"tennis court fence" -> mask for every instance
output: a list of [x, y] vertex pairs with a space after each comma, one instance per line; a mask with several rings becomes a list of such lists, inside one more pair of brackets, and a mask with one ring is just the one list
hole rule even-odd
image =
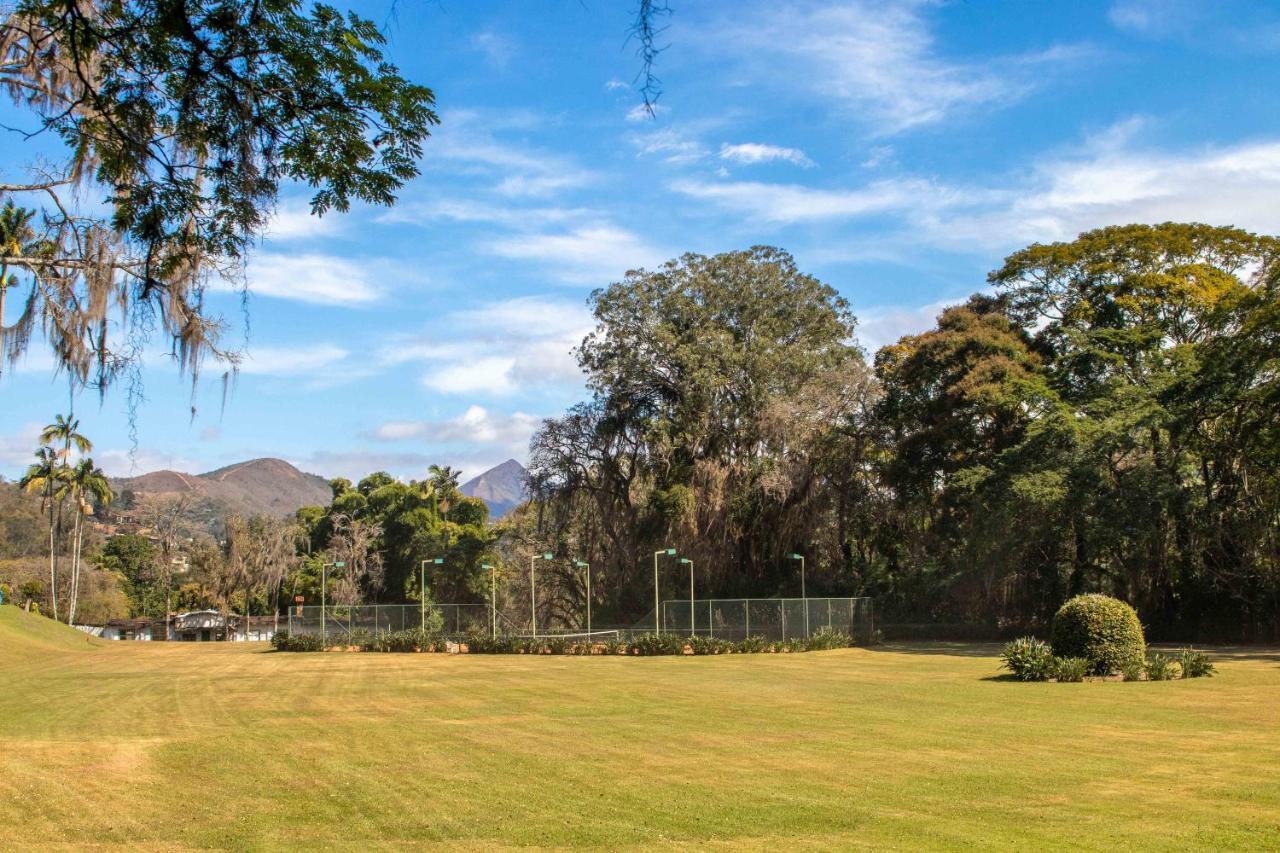
[[[844, 598], [677, 599], [662, 601], [657, 620], [653, 611], [632, 625], [595, 624], [593, 633], [606, 638], [629, 639], [636, 635], [657, 632], [685, 637], [697, 635], [737, 641], [753, 635], [778, 640], [808, 637], [820, 631], [837, 631], [851, 635], [858, 643], [868, 642], [874, 631], [874, 611], [872, 598]], [[422, 607], [416, 604], [384, 604], [307, 606], [292, 606], [282, 624], [292, 634], [325, 634], [337, 638], [358, 633], [394, 632], [437, 625], [447, 637], [462, 638], [472, 634], [491, 634], [494, 616], [486, 603], [461, 604], [439, 603]], [[526, 622], [515, 623], [500, 611], [496, 615], [497, 635], [521, 637], [585, 636], [583, 625], [538, 625], [536, 632]]]

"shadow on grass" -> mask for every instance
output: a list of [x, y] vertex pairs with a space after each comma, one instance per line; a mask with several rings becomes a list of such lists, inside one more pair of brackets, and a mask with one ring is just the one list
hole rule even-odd
[[998, 657], [1001, 649], [1001, 643], [977, 642], [925, 641], [914, 642], [894, 641], [866, 647], [871, 652], [887, 652], [903, 654], [938, 655], [978, 658], [989, 658]]

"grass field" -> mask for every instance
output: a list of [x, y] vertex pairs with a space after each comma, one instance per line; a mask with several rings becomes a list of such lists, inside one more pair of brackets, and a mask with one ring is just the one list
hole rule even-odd
[[972, 646], [892, 647], [800, 654], [678, 659], [271, 653], [264, 646], [102, 642], [6, 606], [0, 608], [0, 849], [70, 846], [245, 849], [439, 847], [473, 849], [532, 847], [775, 849], [919, 848], [1260, 849], [1280, 847], [1280, 651], [1217, 655], [1217, 678], [1163, 683], [1018, 684], [998, 680], [994, 648]]

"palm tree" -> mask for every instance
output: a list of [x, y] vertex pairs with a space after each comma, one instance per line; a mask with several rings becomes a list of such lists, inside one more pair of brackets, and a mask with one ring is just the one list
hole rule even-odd
[[36, 451], [37, 462], [29, 467], [19, 484], [25, 491], [32, 493], [40, 493], [42, 497], [42, 511], [47, 509], [49, 516], [50, 594], [53, 618], [57, 620], [57, 581], [55, 535], [54, 495], [63, 473], [56, 451], [51, 447], [46, 445]]
[[[0, 255], [6, 258], [18, 258], [39, 251], [40, 244], [35, 241], [35, 233], [30, 224], [35, 211], [18, 207], [9, 199], [0, 211]], [[9, 272], [7, 263], [0, 262], [0, 369], [8, 358], [9, 353], [16, 351], [10, 344], [9, 335], [14, 332], [16, 341], [23, 337], [21, 327], [26, 324], [21, 320], [11, 328], [4, 326], [6, 291], [18, 285], [17, 276]], [[24, 319], [29, 319], [29, 315], [24, 315]]]
[[69, 457], [73, 444], [79, 453], [87, 453], [92, 450], [92, 442], [86, 437], [78, 432], [80, 423], [71, 413], [65, 416], [59, 414], [55, 416], [55, 422], [48, 425], [41, 431], [40, 440], [47, 445], [52, 445], [56, 442], [63, 442], [62, 458], [64, 466], [69, 464]]
[[76, 513], [72, 561], [72, 581], [67, 624], [73, 624], [78, 602], [84, 522], [84, 517], [92, 512], [94, 504], [108, 505], [112, 498], [112, 491], [104, 472], [95, 466], [91, 458], [84, 458], [72, 469], [67, 484]]
[[[71, 413], [65, 416], [60, 414], [55, 416], [54, 422], [44, 427], [39, 437], [44, 445], [55, 446], [61, 442], [62, 448], [59, 452], [62, 479], [69, 480], [71, 471], [70, 456], [73, 445], [79, 453], [84, 454], [92, 450], [92, 442], [78, 431], [80, 423]], [[57, 492], [57, 518], [56, 529], [60, 531], [64, 530], [63, 519], [64, 500], [70, 495], [68, 490], [64, 489]], [[56, 556], [50, 558], [54, 561], [56, 573]]]

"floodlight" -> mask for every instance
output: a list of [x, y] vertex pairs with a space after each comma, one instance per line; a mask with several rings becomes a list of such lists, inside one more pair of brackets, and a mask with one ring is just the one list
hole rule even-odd
[[677, 552], [675, 548], [669, 548], [665, 551], [667, 555], [672, 555], [674, 556]]
[[544, 560], [552, 560], [554, 555], [550, 552], [546, 552], [541, 555]]

